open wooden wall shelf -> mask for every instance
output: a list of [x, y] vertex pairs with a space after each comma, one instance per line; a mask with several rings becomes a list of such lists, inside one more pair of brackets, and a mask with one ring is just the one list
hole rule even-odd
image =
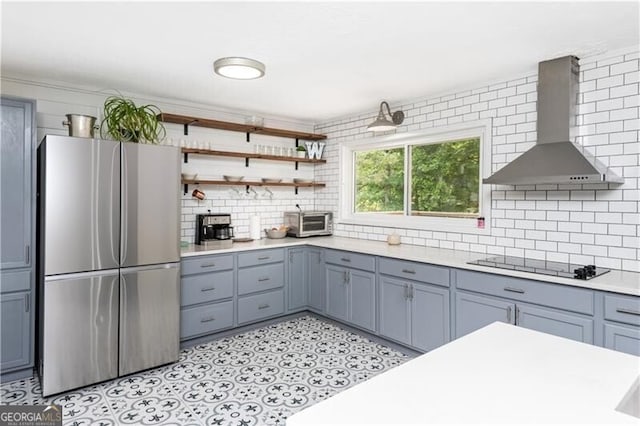
[[252, 181], [237, 181], [215, 180], [208, 180], [196, 179], [192, 180], [182, 179], [182, 183], [184, 186], [184, 194], [188, 193], [188, 185], [211, 185], [234, 186], [245, 186], [247, 190], [252, 186], [267, 186], [290, 187], [294, 187], [297, 195], [299, 187], [325, 187], [326, 183], [308, 182], [303, 183], [287, 182], [274, 182]]
[[181, 152], [184, 154], [184, 162], [187, 163], [189, 154], [216, 156], [222, 156], [238, 158], [245, 158], [247, 167], [248, 165], [248, 159], [257, 159], [288, 162], [303, 163], [326, 163], [326, 159], [313, 159], [296, 157], [280, 156], [260, 154], [254, 153], [240, 152], [209, 150], [190, 148], [182, 148]]
[[215, 129], [233, 131], [245, 133], [249, 142], [249, 134], [257, 134], [281, 137], [304, 140], [315, 141], [327, 139], [326, 135], [295, 131], [257, 126], [216, 120], [200, 118], [196, 117], [165, 113], [162, 113], [157, 116], [159, 121], [169, 123], [180, 124], [184, 125], [184, 134], [188, 136], [188, 126], [196, 126]]

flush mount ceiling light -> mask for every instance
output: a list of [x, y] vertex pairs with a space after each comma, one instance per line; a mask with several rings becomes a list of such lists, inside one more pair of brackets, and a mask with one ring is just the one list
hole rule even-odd
[[241, 57], [226, 57], [218, 59], [214, 62], [214, 69], [215, 73], [228, 78], [246, 80], [259, 78], [265, 75], [265, 65], [257, 60]]
[[[393, 130], [404, 121], [404, 113], [400, 110], [393, 113], [391, 111], [389, 105], [386, 101], [382, 101], [380, 105], [379, 113], [375, 121], [368, 126], [366, 130], [375, 132]], [[386, 118], [384, 110], [385, 106], [388, 114], [391, 119], [391, 121]]]

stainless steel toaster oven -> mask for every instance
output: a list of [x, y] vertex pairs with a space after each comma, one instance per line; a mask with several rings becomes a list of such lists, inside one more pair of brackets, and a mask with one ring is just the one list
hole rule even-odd
[[305, 237], [327, 235], [331, 235], [333, 230], [333, 214], [330, 212], [306, 211], [296, 211], [292, 212], [284, 212], [284, 223], [288, 228], [287, 235], [297, 237]]

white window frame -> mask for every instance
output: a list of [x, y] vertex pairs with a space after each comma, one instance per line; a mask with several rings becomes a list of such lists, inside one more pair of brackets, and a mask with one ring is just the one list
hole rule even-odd
[[[340, 163], [339, 174], [340, 180], [339, 203], [340, 208], [337, 222], [342, 224], [363, 225], [448, 232], [480, 234], [488, 235], [490, 231], [491, 195], [491, 185], [482, 184], [482, 178], [491, 176], [491, 163], [492, 129], [491, 120], [487, 119], [434, 128], [414, 133], [396, 134], [344, 142], [340, 143]], [[480, 138], [480, 149], [479, 216], [485, 217], [485, 228], [478, 228], [476, 218], [459, 218], [428, 216], [398, 216], [381, 213], [354, 213], [355, 187], [355, 152], [403, 147], [405, 151], [405, 159], [408, 154], [408, 146], [467, 139]], [[410, 182], [410, 173], [405, 173], [405, 204], [410, 201], [407, 198]]]

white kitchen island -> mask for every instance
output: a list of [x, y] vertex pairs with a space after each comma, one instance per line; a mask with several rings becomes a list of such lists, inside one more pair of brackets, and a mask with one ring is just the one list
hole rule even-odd
[[615, 410], [640, 374], [640, 358], [622, 353], [502, 323], [494, 323], [486, 327], [432, 351], [291, 416], [287, 421], [287, 426], [330, 425], [454, 424], [640, 424], [640, 419]]

